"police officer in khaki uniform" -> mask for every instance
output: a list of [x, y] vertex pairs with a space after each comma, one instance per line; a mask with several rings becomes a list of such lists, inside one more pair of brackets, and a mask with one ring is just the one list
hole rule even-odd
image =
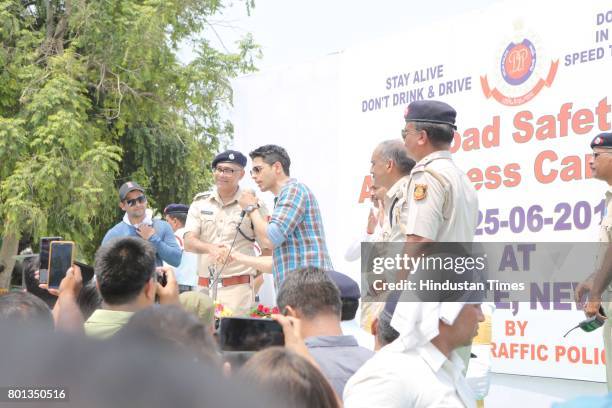
[[373, 178], [374, 185], [384, 187], [387, 191], [385, 198], [384, 207], [387, 212], [383, 225], [382, 240], [386, 242], [404, 242], [406, 233], [402, 229], [408, 218], [407, 209], [407, 203], [405, 191], [405, 187], [409, 181], [410, 177], [410, 173], [415, 165], [415, 161], [407, 156], [403, 143], [399, 140], [388, 140], [379, 144], [372, 154], [370, 171]]
[[[386, 212], [383, 224], [381, 242], [401, 242], [405, 241], [404, 225], [408, 217], [405, 189], [410, 177], [410, 173], [416, 162], [408, 157], [402, 141], [395, 139], [381, 142], [372, 153], [370, 170], [373, 180], [373, 184], [387, 190], [383, 206]], [[369, 294], [362, 299], [361, 326], [367, 331], [371, 331], [371, 324], [378, 316], [384, 306], [386, 293]], [[396, 279], [391, 276], [385, 276], [386, 281], [392, 281]]]
[[[405, 126], [401, 133], [408, 155], [417, 162], [411, 173], [411, 177], [406, 189], [406, 193], [408, 204], [405, 231], [407, 244], [406, 253], [410, 256], [419, 256], [427, 242], [473, 242], [478, 216], [478, 200], [476, 191], [464, 172], [459, 169], [453, 161], [449, 150], [454, 137], [456, 110], [442, 101], [429, 101], [416, 101], [410, 104], [404, 112]], [[457, 350], [467, 367], [470, 354], [470, 347], [463, 347]], [[399, 279], [406, 279], [400, 274]]]
[[610, 300], [612, 289], [610, 285], [612, 281], [612, 245], [608, 245], [612, 242], [612, 133], [601, 133], [592, 140], [591, 145], [593, 156], [589, 164], [591, 168], [593, 177], [607, 182], [609, 187], [605, 195], [606, 214], [600, 225], [599, 241], [608, 244], [603, 252], [598, 270], [576, 288], [575, 298], [577, 303], [583, 303], [583, 297], [588, 296], [588, 300], [584, 306], [585, 314], [589, 317], [596, 316], [600, 321], [606, 318], [600, 314], [599, 309], [602, 304], [602, 294], [605, 313], [608, 317], [603, 327], [604, 342], [606, 357], [606, 369], [608, 390], [612, 392], [612, 324], [610, 320], [612, 313], [612, 304]]
[[213, 296], [216, 291], [216, 300], [236, 314], [247, 314], [255, 301], [254, 279], [258, 272], [253, 268], [227, 260], [228, 247], [234, 253], [238, 252], [252, 256], [256, 255], [254, 243], [258, 243], [264, 254], [269, 252], [268, 239], [255, 236], [253, 225], [245, 214], [254, 211], [259, 211], [263, 217], [267, 217], [267, 210], [262, 202], [251, 208], [246, 208], [244, 214], [237, 200], [242, 192], [238, 184], [245, 174], [246, 157], [238, 151], [228, 150], [217, 155], [213, 160], [212, 165], [216, 187], [213, 191], [197, 194], [190, 207], [185, 226], [185, 250], [199, 254], [198, 283], [199, 289]]
[[406, 124], [402, 134], [408, 155], [417, 161], [406, 189], [408, 203], [407, 220], [405, 225], [408, 242], [469, 242], [473, 241], [478, 217], [478, 200], [476, 191], [464, 172], [459, 169], [453, 161], [449, 149], [454, 136], [456, 112], [449, 104], [438, 101], [417, 101], [410, 104], [404, 114]]

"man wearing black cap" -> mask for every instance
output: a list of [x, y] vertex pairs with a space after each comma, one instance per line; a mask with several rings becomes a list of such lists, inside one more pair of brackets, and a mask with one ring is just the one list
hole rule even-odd
[[120, 201], [119, 206], [125, 213], [123, 220], [107, 232], [102, 241], [102, 245], [114, 238], [130, 236], [139, 237], [151, 243], [156, 248], [156, 266], [162, 266], [164, 262], [175, 267], [179, 265], [181, 261], [181, 250], [168, 223], [162, 220], [153, 220], [147, 212], [147, 200], [144, 189], [138, 184], [132, 181], [128, 181], [121, 186], [119, 190], [119, 195]]
[[[269, 246], [265, 237], [256, 236], [252, 222], [244, 215], [257, 210], [263, 218], [268, 218], [266, 209], [262, 201], [242, 211], [237, 199], [242, 193], [239, 183], [245, 173], [244, 168], [248, 159], [241, 153], [234, 150], [228, 150], [217, 155], [212, 162], [213, 174], [216, 186], [214, 190], [196, 195], [188, 213], [185, 228], [185, 250], [200, 254], [198, 273], [198, 286], [204, 291], [214, 294], [216, 289], [217, 300], [235, 314], [248, 314], [255, 300], [254, 285], [254, 278], [257, 274], [256, 269], [226, 259], [228, 248], [234, 253], [238, 252], [251, 256], [255, 255], [256, 240], [265, 255]], [[216, 285], [215, 289], [210, 286]]]
[[[183, 251], [180, 265], [176, 268], [175, 273], [179, 288], [179, 292], [181, 293], [195, 289], [197, 285], [197, 277], [198, 259], [197, 254], [192, 253], [187, 251]], [[181, 249], [184, 249], [185, 224], [189, 206], [182, 204], [173, 204], [168, 205], [164, 210], [164, 215], [166, 220], [171, 227], [178, 243]]]
[[478, 199], [475, 189], [465, 174], [454, 164], [449, 149], [454, 136], [456, 111], [446, 103], [438, 101], [417, 101], [410, 104], [404, 113], [405, 127], [401, 132], [408, 155], [417, 162], [411, 173], [411, 181], [407, 186], [408, 216], [404, 227], [408, 242], [425, 242], [429, 241], [448, 242], [473, 242], [478, 216]]
[[606, 214], [600, 225], [599, 242], [608, 243], [606, 251], [603, 255], [598, 270], [576, 288], [575, 299], [577, 303], [582, 303], [584, 295], [588, 296], [588, 300], [584, 306], [585, 314], [589, 317], [595, 316], [600, 320], [606, 319], [600, 314], [599, 309], [602, 304], [602, 295], [607, 295], [608, 299], [604, 306], [608, 317], [603, 327], [604, 342], [606, 357], [606, 369], [608, 390], [612, 392], [612, 324], [609, 319], [612, 314], [612, 304], [609, 300], [612, 289], [612, 245], [608, 244], [612, 242], [612, 133], [601, 133], [592, 140], [591, 145], [593, 152], [592, 158], [589, 164], [591, 168], [593, 177], [607, 182], [609, 187], [605, 194]]

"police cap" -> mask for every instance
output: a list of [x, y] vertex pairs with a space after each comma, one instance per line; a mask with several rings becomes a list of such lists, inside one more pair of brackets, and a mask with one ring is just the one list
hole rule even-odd
[[184, 204], [173, 203], [165, 207], [164, 211], [164, 215], [181, 214], [181, 213], [185, 214], [189, 212], [189, 206], [188, 206]]
[[456, 115], [455, 109], [442, 101], [425, 100], [421, 101], [416, 101], [409, 104], [404, 113], [405, 122], [423, 122], [447, 124], [456, 129], [455, 123]]
[[601, 133], [595, 137], [592, 141], [590, 146], [593, 148], [599, 147], [602, 148], [612, 148], [612, 133]]
[[340, 295], [342, 299], [360, 299], [360, 294], [359, 285], [352, 279], [346, 275], [339, 272], [333, 271], [326, 271], [326, 273], [330, 279], [334, 282], [340, 291]]
[[219, 163], [223, 162], [227, 162], [234, 163], [242, 167], [246, 167], [247, 159], [243, 154], [238, 151], [232, 150], [227, 150], [217, 155], [212, 162], [212, 168], [214, 169], [217, 165]]

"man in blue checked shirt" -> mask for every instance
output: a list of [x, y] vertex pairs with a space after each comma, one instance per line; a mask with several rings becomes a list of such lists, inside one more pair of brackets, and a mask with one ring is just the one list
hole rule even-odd
[[326, 247], [324, 228], [317, 200], [311, 190], [305, 185], [290, 177], [290, 159], [284, 148], [276, 145], [265, 145], [256, 149], [249, 154], [253, 162], [251, 175], [263, 193], [270, 190], [275, 196], [275, 207], [268, 223], [257, 211], [257, 198], [253, 192], [244, 192], [239, 199], [239, 203], [251, 219], [257, 234], [265, 234], [274, 246], [273, 257], [273, 271], [276, 287], [279, 288], [288, 272], [307, 267], [317, 267], [323, 270], [333, 270], [333, 266]]

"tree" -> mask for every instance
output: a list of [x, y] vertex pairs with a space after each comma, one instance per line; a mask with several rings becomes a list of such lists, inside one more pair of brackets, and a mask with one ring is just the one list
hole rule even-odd
[[[117, 219], [116, 187], [128, 179], [134, 179], [145, 186], [151, 202], [161, 208], [171, 201], [189, 202], [195, 193], [210, 184], [210, 170], [207, 165], [221, 142], [232, 135], [232, 125], [222, 118], [221, 110], [232, 101], [229, 78], [252, 70], [259, 51], [249, 35], [241, 42], [236, 53], [220, 52], [211, 46], [203, 34], [211, 27], [207, 20], [224, 7], [219, 0], [0, 0], [0, 232], [1, 236], [0, 263], [5, 268], [0, 274], [0, 288], [7, 287], [20, 236], [25, 233], [35, 236], [59, 235], [77, 242], [85, 260], [90, 259], [104, 233]], [[177, 58], [178, 48], [191, 43], [196, 58], [183, 65]], [[248, 0], [247, 9], [254, 5]]]

